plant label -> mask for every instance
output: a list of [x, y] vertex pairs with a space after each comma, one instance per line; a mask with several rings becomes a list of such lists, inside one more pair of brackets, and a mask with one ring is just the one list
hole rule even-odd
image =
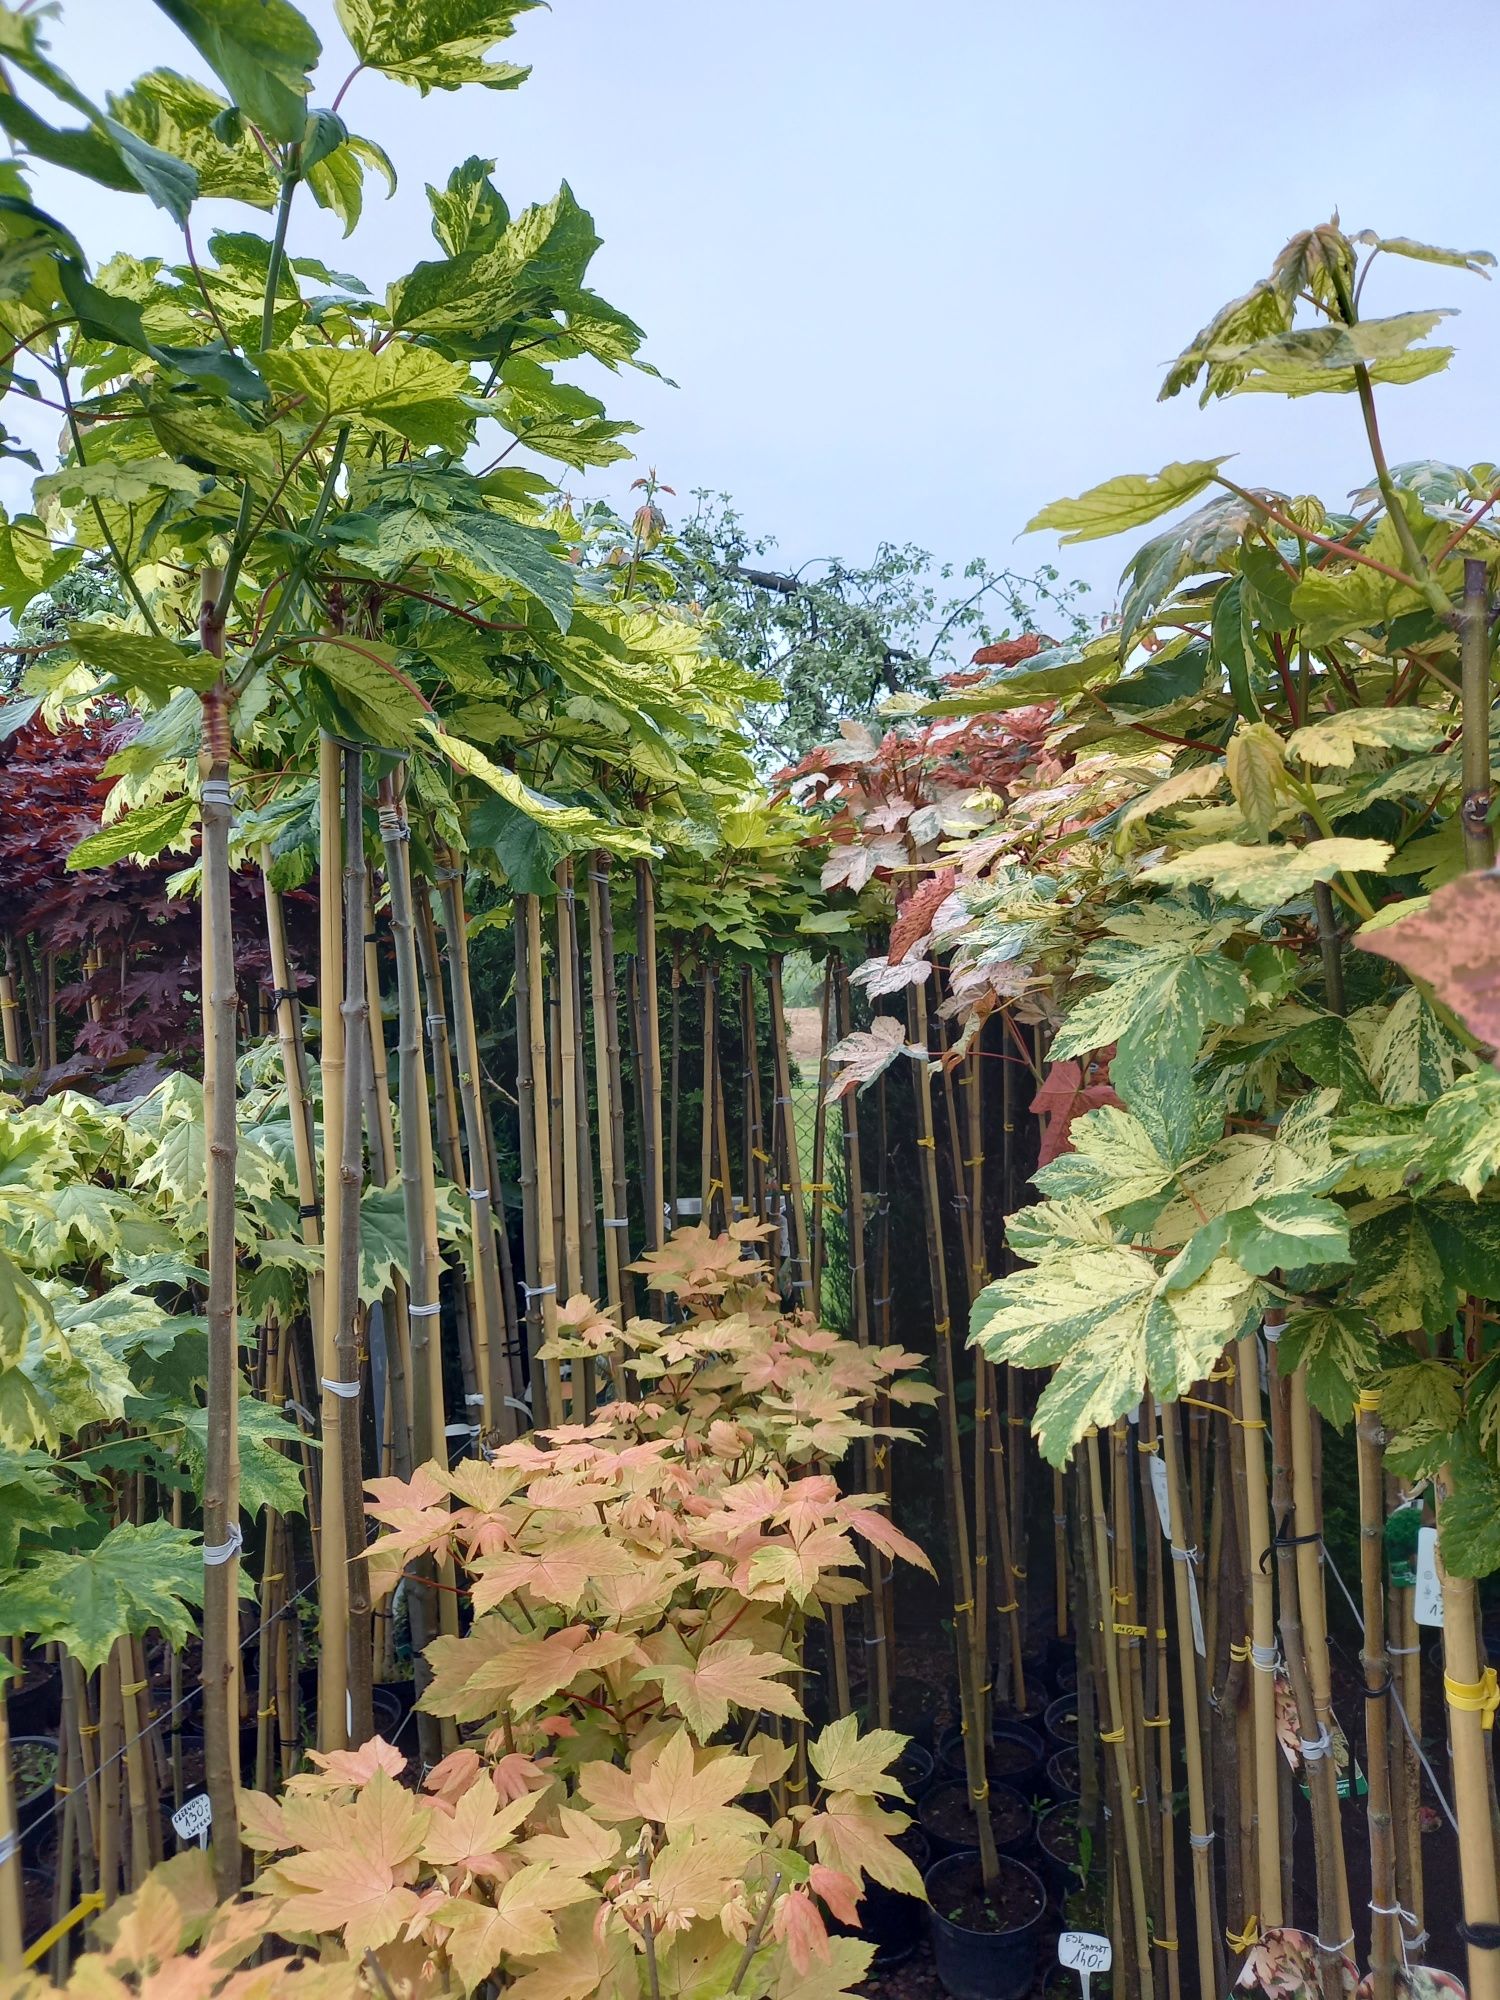
[[206, 1792], [187, 1799], [172, 1815], [172, 1824], [179, 1838], [186, 1841], [196, 1837], [201, 1848], [206, 1848], [212, 1815], [210, 1799]]
[[1166, 1468], [1159, 1455], [1152, 1455], [1150, 1459], [1150, 1472], [1152, 1489], [1163, 1535], [1170, 1541], [1171, 1533], [1171, 1518], [1169, 1492]]
[[1425, 1526], [1418, 1530], [1413, 1605], [1414, 1621], [1421, 1625], [1442, 1627], [1444, 1621], [1443, 1589], [1437, 1566], [1437, 1531], [1435, 1527]]
[[[1153, 1455], [1150, 1460], [1151, 1484], [1163, 1535], [1171, 1543], [1171, 1508], [1166, 1468], [1160, 1456]], [[1195, 1648], [1200, 1656], [1206, 1657], [1206, 1643], [1195, 1571], [1192, 1564], [1188, 1564], [1189, 1597], [1191, 1621]]]
[[1058, 1941], [1058, 1963], [1065, 1968], [1076, 1970], [1080, 1974], [1081, 1991], [1086, 2000], [1089, 1993], [1091, 1977], [1094, 1973], [1108, 1971], [1112, 1964], [1112, 1947], [1108, 1937], [1092, 1933], [1071, 1931], [1062, 1933]]

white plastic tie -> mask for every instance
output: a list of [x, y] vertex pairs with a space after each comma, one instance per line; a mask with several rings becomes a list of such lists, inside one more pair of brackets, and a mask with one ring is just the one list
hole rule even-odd
[[1268, 1646], [1261, 1646], [1251, 1643], [1251, 1657], [1253, 1666], [1258, 1670], [1264, 1672], [1275, 1672], [1279, 1665], [1280, 1658], [1278, 1646], [1274, 1643]]
[[[1311, 1740], [1298, 1738], [1304, 1762], [1311, 1763], [1319, 1760], [1329, 1753], [1332, 1741], [1327, 1725], [1323, 1723], [1320, 1727], [1318, 1736]], [[1333, 1949], [1342, 1949], [1341, 1945]]]
[[218, 779], [210, 778], [203, 782], [200, 795], [202, 804], [229, 807], [231, 802], [230, 787], [227, 779]]
[[17, 1834], [12, 1833], [0, 1838], [0, 1868], [16, 1858], [20, 1850], [19, 1838]]
[[288, 1398], [284, 1400], [283, 1411], [292, 1413], [304, 1424], [310, 1428], [315, 1426], [316, 1420], [312, 1412], [299, 1402], [292, 1398]]
[[203, 1545], [203, 1560], [206, 1567], [219, 1567], [231, 1561], [243, 1547], [243, 1534], [239, 1525], [235, 1524], [230, 1530], [228, 1539], [223, 1543], [215, 1545]]
[[467, 1191], [469, 1200], [476, 1203], [490, 1200], [490, 1191], [486, 1188], [477, 1189], [471, 1188]]
[[1328, 1943], [1319, 1938], [1315, 1938], [1315, 1944], [1318, 1951], [1327, 1956], [1337, 1956], [1342, 1954], [1354, 1944], [1354, 1936], [1352, 1932], [1348, 1937], [1333, 1943]]
[[476, 1437], [480, 1435], [481, 1427], [476, 1425], [470, 1425], [458, 1423], [444, 1425], [444, 1437]]
[[1217, 1836], [1215, 1831], [1209, 1831], [1205, 1833], [1192, 1833], [1189, 1837], [1190, 1848], [1201, 1852], [1211, 1847]]
[[519, 1399], [507, 1395], [502, 1399], [504, 1406], [516, 1410], [529, 1418], [531, 1414], [531, 1409], [529, 1404]]
[[555, 1282], [535, 1287], [528, 1285], [523, 1281], [518, 1281], [520, 1289], [528, 1300], [557, 1293], [557, 1286]]
[[1172, 1545], [1170, 1551], [1173, 1560], [1196, 1565], [1200, 1560], [1200, 1551], [1195, 1547], [1185, 1549]]
[[481, 1393], [467, 1393], [464, 1398], [465, 1406], [483, 1406], [486, 1397]]
[[408, 1304], [408, 1315], [412, 1318], [428, 1318], [438, 1316], [441, 1312], [441, 1302], [436, 1301], [426, 1304]]
[[604, 1228], [621, 1229], [628, 1228], [628, 1218], [620, 1217], [604, 1217], [602, 1219]]
[[358, 1397], [360, 1390], [359, 1381], [347, 1382], [326, 1377], [320, 1377], [320, 1384], [323, 1389], [343, 1400], [351, 1400]]

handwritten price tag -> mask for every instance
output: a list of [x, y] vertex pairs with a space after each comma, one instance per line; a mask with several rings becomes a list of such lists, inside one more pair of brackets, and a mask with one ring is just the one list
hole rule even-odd
[[1059, 1964], [1065, 1968], [1076, 1970], [1079, 1974], [1083, 1996], [1088, 1996], [1091, 1975], [1110, 1970], [1112, 1963], [1112, 1947], [1109, 1939], [1102, 1935], [1083, 1932], [1063, 1932], [1059, 1938], [1057, 1950]]
[[212, 1816], [211, 1804], [207, 1792], [188, 1799], [172, 1814], [172, 1824], [179, 1837], [185, 1841], [197, 1838], [201, 1847], [206, 1847]]

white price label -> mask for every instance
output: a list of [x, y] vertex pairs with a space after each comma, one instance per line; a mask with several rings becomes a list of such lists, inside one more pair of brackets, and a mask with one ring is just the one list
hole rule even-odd
[[1149, 1463], [1152, 1488], [1163, 1534], [1170, 1542], [1171, 1532], [1171, 1519], [1170, 1502], [1166, 1468], [1159, 1455], [1151, 1455]]
[[1421, 1625], [1442, 1627], [1444, 1621], [1443, 1588], [1437, 1565], [1437, 1531], [1435, 1527], [1425, 1526], [1418, 1530], [1413, 1605], [1414, 1621]]
[[1063, 1932], [1058, 1941], [1058, 1963], [1064, 1967], [1089, 1974], [1110, 1970], [1112, 1963], [1112, 1947], [1109, 1939], [1102, 1935], [1083, 1932]]
[[212, 1817], [211, 1803], [207, 1793], [202, 1793], [186, 1800], [172, 1815], [172, 1825], [181, 1840], [198, 1839], [200, 1846], [205, 1847]]

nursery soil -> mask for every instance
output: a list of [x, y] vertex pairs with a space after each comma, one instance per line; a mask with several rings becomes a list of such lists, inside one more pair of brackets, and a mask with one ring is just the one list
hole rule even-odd
[[940, 1914], [966, 1929], [983, 1933], [1005, 1932], [1020, 1928], [1040, 1914], [1045, 1904], [1033, 1885], [1018, 1873], [1005, 1868], [1002, 1862], [1001, 1880], [987, 1892], [976, 1870], [976, 1879], [971, 1889], [956, 1901], [947, 1901]]
[[[975, 1814], [965, 1792], [956, 1785], [935, 1802], [925, 1815], [926, 1828], [941, 1839], [960, 1845], [974, 1845]], [[1022, 1837], [1028, 1829], [1032, 1814], [1019, 1795], [993, 1791], [990, 1800], [990, 1819], [997, 1842], [1007, 1844]]]

